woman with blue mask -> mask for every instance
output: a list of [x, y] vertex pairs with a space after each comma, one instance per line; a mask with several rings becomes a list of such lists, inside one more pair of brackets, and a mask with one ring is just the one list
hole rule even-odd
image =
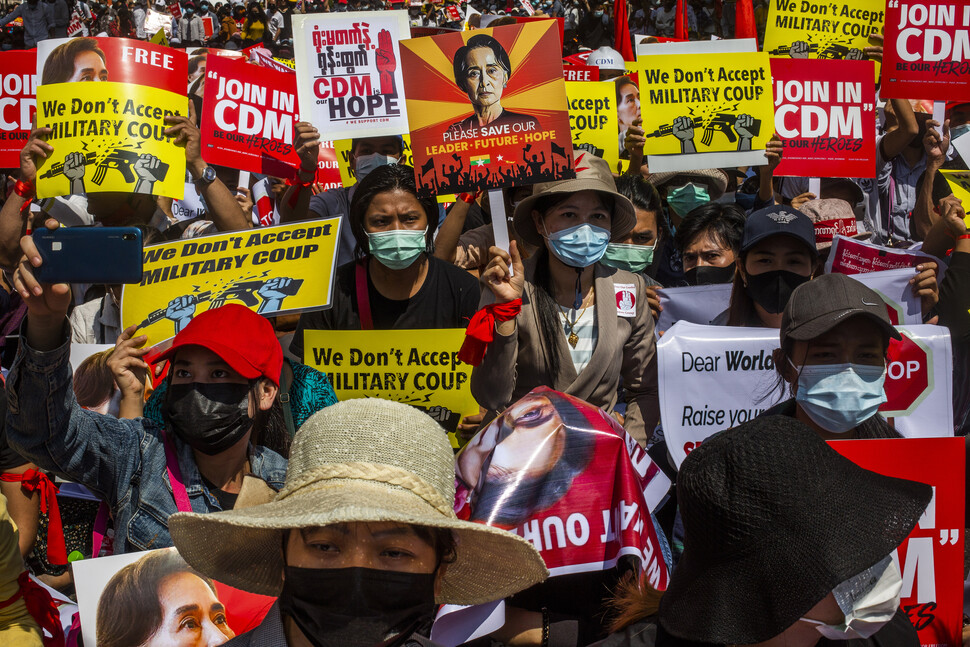
[[792, 398], [766, 411], [762, 415], [785, 415], [799, 419], [817, 432], [823, 439], [870, 438], [897, 438], [901, 436], [878, 414], [878, 409], [886, 400], [884, 385], [890, 339], [902, 339], [889, 320], [884, 302], [877, 293], [861, 283], [844, 274], [826, 274], [802, 285], [794, 291], [783, 313], [780, 334], [781, 347], [773, 353], [775, 366], [782, 380], [788, 384]]
[[300, 358], [304, 352], [303, 330], [420, 329], [464, 328], [477, 307], [480, 290], [474, 277], [453, 265], [435, 258], [431, 254], [438, 212], [434, 199], [418, 199], [413, 168], [405, 165], [382, 165], [370, 172], [357, 186], [350, 204], [349, 225], [356, 241], [355, 260], [340, 266], [336, 272], [332, 307], [328, 310], [306, 313], [301, 316], [290, 350]]
[[476, 319], [486, 318], [490, 340], [471, 362], [476, 365], [472, 375], [472, 391], [479, 403], [489, 411], [501, 411], [537, 386], [544, 385], [575, 396], [612, 413], [617, 405], [617, 387], [622, 377], [626, 398], [625, 429], [643, 442], [653, 430], [658, 417], [657, 383], [653, 326], [643, 275], [600, 263], [610, 242], [622, 240], [637, 224], [633, 204], [617, 191], [607, 163], [596, 156], [575, 152], [576, 179], [537, 184], [534, 193], [515, 208], [514, 227], [523, 241], [540, 249], [523, 264], [516, 243], [511, 243], [509, 252], [491, 247], [490, 261], [480, 280], [490, 293], [482, 298], [487, 305]]

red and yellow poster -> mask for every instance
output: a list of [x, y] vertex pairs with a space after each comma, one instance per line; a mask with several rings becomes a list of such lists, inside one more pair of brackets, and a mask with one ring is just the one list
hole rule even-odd
[[886, 27], [880, 95], [884, 98], [926, 99], [952, 101], [970, 101], [970, 0], [916, 0], [903, 2], [889, 2], [886, 11]]
[[784, 155], [775, 172], [776, 176], [870, 178], [875, 176], [875, 93], [873, 63], [869, 61], [843, 61], [771, 58], [775, 108], [775, 129], [784, 143]]
[[0, 53], [0, 121], [0, 168], [18, 168], [20, 164], [19, 155], [29, 136], [32, 122], [36, 109], [36, 50], [12, 51]]
[[960, 647], [963, 609], [964, 523], [966, 490], [965, 475], [966, 448], [963, 438], [919, 438], [914, 439], [857, 440], [830, 441], [831, 447], [863, 468], [888, 476], [926, 483], [933, 487], [933, 497], [913, 531], [893, 554], [902, 582], [900, 609], [905, 612], [917, 630], [920, 642], [925, 647]]
[[185, 150], [165, 134], [167, 115], [187, 115], [188, 103], [186, 98], [187, 60], [184, 52], [141, 41], [119, 38], [78, 38], [67, 40], [45, 40], [38, 44], [37, 68], [41, 83], [37, 91], [37, 126], [52, 128], [47, 140], [55, 150], [37, 172], [37, 195], [42, 197], [110, 191], [161, 195], [181, 199], [184, 192]]
[[300, 162], [293, 147], [294, 125], [298, 121], [296, 77], [292, 72], [283, 72], [224, 57], [214, 56], [207, 66], [202, 122], [202, 139], [203, 155], [207, 162], [247, 171], [287, 178], [292, 177]]
[[416, 177], [419, 190], [427, 195], [545, 182], [574, 176], [569, 118], [556, 21], [543, 21], [408, 40], [400, 43]]

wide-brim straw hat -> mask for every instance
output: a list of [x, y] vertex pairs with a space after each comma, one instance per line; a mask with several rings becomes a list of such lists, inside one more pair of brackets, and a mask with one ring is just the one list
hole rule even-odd
[[249, 592], [279, 596], [283, 581], [284, 563], [282, 550], [284, 534], [288, 530], [354, 522], [392, 522], [452, 531], [456, 542], [455, 559], [446, 566], [437, 602], [464, 605], [480, 604], [506, 597], [548, 578], [548, 569], [532, 544], [511, 532], [457, 519], [454, 512], [454, 456], [445, 431], [427, 415], [408, 405], [377, 399], [348, 400], [323, 409], [307, 420], [294, 438], [284, 487], [271, 502], [247, 508], [208, 514], [180, 513], [171, 516], [169, 526], [176, 548], [191, 566], [218, 581]]
[[659, 621], [667, 632], [681, 639], [721, 645], [758, 643], [772, 638], [787, 629], [841, 583], [881, 561], [906, 539], [929, 502], [933, 491], [928, 484], [884, 476], [862, 468], [836, 452], [804, 423], [786, 416], [766, 416], [711, 437], [685, 458], [677, 478], [677, 498], [684, 526], [684, 551], [660, 603]]
[[684, 171], [652, 173], [646, 177], [647, 181], [655, 187], [658, 188], [662, 187], [675, 177], [679, 176], [683, 176], [702, 180], [710, 186], [710, 194], [709, 196], [712, 201], [721, 198], [726, 190], [728, 179], [724, 171], [716, 168], [704, 169]]
[[569, 194], [589, 190], [608, 195], [614, 203], [611, 220], [611, 241], [622, 239], [636, 226], [636, 214], [634, 206], [628, 198], [617, 191], [614, 179], [607, 163], [601, 158], [579, 150], [574, 150], [574, 164], [576, 178], [536, 184], [532, 195], [520, 202], [514, 211], [513, 222], [516, 232], [526, 242], [539, 247], [543, 246], [543, 235], [537, 230], [532, 214], [536, 202], [548, 196]]

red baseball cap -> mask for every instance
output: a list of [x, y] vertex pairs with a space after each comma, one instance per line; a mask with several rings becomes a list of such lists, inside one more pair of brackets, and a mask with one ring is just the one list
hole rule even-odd
[[170, 360], [179, 348], [187, 346], [201, 346], [215, 353], [234, 370], [247, 379], [265, 377], [279, 387], [283, 358], [283, 353], [272, 326], [268, 320], [240, 304], [228, 304], [218, 308], [210, 309], [194, 317], [184, 329], [177, 334], [171, 347], [159, 356], [158, 361]]

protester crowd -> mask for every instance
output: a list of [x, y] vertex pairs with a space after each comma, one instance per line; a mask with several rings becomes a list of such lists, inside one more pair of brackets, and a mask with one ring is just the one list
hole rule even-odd
[[[45, 127], [32, 130], [16, 168], [4, 169], [6, 197], [0, 209], [0, 358], [6, 385], [0, 431], [0, 646], [83, 644], [77, 627], [61, 626], [47, 591], [77, 598], [76, 560], [176, 547], [132, 563], [111, 576], [98, 607], [97, 645], [432, 645], [453, 604], [482, 608], [504, 599], [504, 617], [463, 645], [595, 645], [918, 645], [917, 629], [899, 602], [904, 579], [895, 552], [931, 505], [931, 486], [857, 467], [825, 441], [902, 438], [881, 413], [890, 344], [901, 337], [878, 293], [845, 274], [825, 272], [831, 241], [819, 229], [840, 220], [870, 244], [937, 257], [914, 264], [908, 282], [924, 323], [946, 329], [952, 350], [952, 436], [970, 433], [970, 235], [965, 208], [939, 171], [968, 168], [951, 143], [970, 128], [970, 104], [948, 103], [942, 124], [919, 101], [882, 100], [876, 139], [875, 179], [827, 178], [813, 195], [806, 179], [774, 176], [785, 151], [777, 135], [767, 143], [765, 165], [650, 173], [639, 90], [627, 74], [616, 38], [627, 30], [633, 42], [673, 37], [682, 28], [691, 40], [765, 35], [765, 0], [638, 0], [622, 6], [590, 0], [506, 2], [274, 1], [25, 0], [0, 19], [0, 49], [20, 49], [72, 35], [152, 39], [161, 14], [169, 46], [194, 49], [188, 64], [191, 116], [169, 116], [165, 134], [181, 146], [204, 213], [184, 220], [171, 199], [141, 194], [95, 193], [37, 200], [37, 171], [53, 152]], [[279, 62], [293, 58], [293, 14], [406, 9], [415, 34], [499, 26], [529, 15], [563, 18], [563, 57], [579, 55], [616, 89], [623, 168], [576, 149], [576, 177], [501, 190], [458, 195], [444, 205], [420, 194], [402, 136], [357, 137], [349, 145], [350, 186], [325, 189], [315, 179], [325, 132], [299, 122], [293, 144], [301, 163], [290, 175], [239, 182], [238, 170], [207, 165], [198, 127], [208, 50], [262, 47]], [[30, 230], [93, 225], [139, 227], [145, 246], [262, 226], [254, 192], [265, 185], [277, 224], [341, 218], [329, 309], [267, 317], [234, 302], [193, 315], [192, 302], [159, 303], [169, 318], [186, 317], [169, 349], [155, 354], [138, 328], [121, 324], [121, 285], [42, 283], [36, 276], [43, 265]], [[657, 343], [665, 289], [731, 284], [728, 308], [709, 312], [709, 325], [778, 330], [773, 363], [782, 397], [755, 419], [709, 437], [676, 470], [663, 434]], [[639, 446], [617, 444], [625, 472], [639, 451], [674, 483], [658, 508], [639, 518], [654, 530], [666, 587], [647, 577], [644, 553], [588, 573], [554, 574], [532, 538], [511, 532], [540, 507], [567, 503], [603, 447], [575, 432], [590, 428]], [[458, 423], [459, 461], [440, 424], [417, 408], [376, 398], [339, 401], [327, 375], [312, 367], [307, 331], [456, 329], [468, 328], [460, 359], [472, 365], [471, 390], [480, 410]], [[230, 603], [218, 583], [274, 599], [246, 632], [230, 629]], [[72, 369], [72, 346], [114, 344]], [[511, 243], [496, 246], [492, 214], [507, 214]], [[200, 600], [187, 606], [175, 602], [176, 581]], [[513, 482], [525, 492], [507, 501], [499, 488]], [[865, 55], [878, 61], [883, 52], [877, 38]], [[87, 498], [65, 497], [66, 485], [82, 488]]]

